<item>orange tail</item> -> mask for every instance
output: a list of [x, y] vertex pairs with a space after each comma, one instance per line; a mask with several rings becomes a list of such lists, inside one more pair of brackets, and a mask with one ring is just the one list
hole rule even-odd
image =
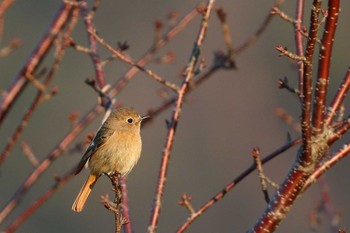
[[72, 206], [72, 210], [76, 212], [81, 212], [83, 209], [86, 201], [90, 194], [95, 183], [99, 177], [100, 176], [98, 176], [91, 174], [90, 174], [84, 185], [83, 185], [74, 202]]

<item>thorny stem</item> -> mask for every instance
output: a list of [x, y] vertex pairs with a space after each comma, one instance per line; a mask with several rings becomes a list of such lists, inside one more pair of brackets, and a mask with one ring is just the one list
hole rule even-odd
[[317, 35], [319, 28], [319, 18], [318, 20], [321, 4], [321, 0], [314, 0], [312, 7], [309, 33], [309, 37], [306, 48], [304, 65], [303, 84], [303, 89], [301, 89], [302, 109], [301, 125], [302, 131], [302, 137], [303, 141], [302, 146], [302, 151], [300, 155], [299, 162], [302, 167], [307, 168], [314, 165], [311, 153], [311, 137], [312, 133], [311, 122], [311, 112], [312, 90], [312, 63]]
[[324, 115], [326, 100], [329, 78], [331, 57], [333, 45], [334, 38], [339, 14], [340, 0], [329, 0], [328, 3], [328, 16], [326, 19], [326, 23], [322, 40], [322, 44], [323, 48], [320, 52], [320, 58], [318, 66], [318, 70], [314, 106], [313, 122], [314, 134], [316, 135], [320, 134], [323, 130], [324, 120]]
[[312, 129], [311, 126], [311, 111], [312, 89], [312, 62], [319, 24], [319, 16], [321, 1], [317, 0], [314, 0], [312, 6], [309, 35], [305, 54], [303, 84], [302, 94], [301, 98], [302, 102], [302, 120], [301, 124], [302, 130], [302, 148], [298, 156], [298, 160], [294, 165], [283, 183], [277, 191], [262, 215], [256, 224], [249, 232], [273, 232], [284, 218], [287, 212], [288, 212], [301, 191], [305, 182], [313, 170], [316, 164], [312, 155], [311, 144]]

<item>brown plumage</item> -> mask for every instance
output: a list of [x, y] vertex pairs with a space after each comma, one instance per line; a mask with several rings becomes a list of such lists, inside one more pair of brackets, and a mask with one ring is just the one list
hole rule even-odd
[[89, 163], [90, 173], [88, 178], [78, 194], [72, 206], [72, 211], [81, 212], [84, 206], [86, 201], [89, 196], [94, 185], [99, 177], [103, 174], [109, 174], [116, 172], [123, 176], [127, 175], [132, 169], [139, 159], [142, 145], [140, 131], [141, 121], [147, 117], [142, 117], [130, 108], [120, 108], [111, 113], [111, 114], [99, 129], [95, 137], [87, 149], [77, 167], [76, 174], [78, 174], [83, 168], [87, 162]]

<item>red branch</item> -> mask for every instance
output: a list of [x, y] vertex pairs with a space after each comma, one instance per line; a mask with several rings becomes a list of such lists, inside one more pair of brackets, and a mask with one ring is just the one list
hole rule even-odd
[[158, 220], [160, 215], [161, 208], [161, 204], [166, 181], [167, 171], [168, 167], [173, 143], [177, 125], [179, 121], [184, 98], [194, 74], [195, 67], [199, 58], [200, 49], [204, 40], [208, 24], [209, 17], [215, 0], [209, 0], [208, 4], [203, 15], [202, 23], [200, 29], [199, 33], [192, 52], [188, 66], [186, 70], [186, 76], [178, 92], [177, 100], [175, 104], [175, 108], [173, 112], [171, 120], [168, 126], [168, 132], [164, 150], [162, 158], [156, 191], [150, 222], [148, 229], [148, 233], [154, 233], [158, 224]]
[[[190, 216], [186, 221], [176, 232], [177, 233], [181, 233], [185, 231], [196, 219], [211, 207], [219, 201], [231, 190], [239, 183], [256, 169], [256, 163], [253, 163], [252, 165], [243, 172], [231, 182], [230, 183], [226, 185], [224, 189], [218, 193], [206, 203], [200, 207], [197, 211]], [[269, 155], [262, 159], [261, 162], [263, 164], [267, 163], [274, 158], [289, 149], [295, 145], [299, 144], [301, 143], [301, 139], [297, 139], [283, 146]]]
[[329, 126], [332, 122], [337, 112], [342, 104], [349, 89], [350, 85], [350, 66], [344, 78], [342, 83], [339, 88], [336, 95], [333, 100], [331, 104], [331, 106], [328, 110], [328, 114], [325, 120], [325, 124]]
[[[302, 32], [303, 28], [302, 27], [303, 23], [304, 7], [305, 0], [298, 0], [297, 2], [295, 24], [294, 23], [295, 33], [296, 53], [299, 57], [304, 55], [303, 42], [303, 37]], [[299, 91], [303, 90], [303, 81], [304, 63], [300, 62], [298, 62], [299, 82]]]
[[[36, 181], [37, 181], [39, 177], [51, 164], [64, 151], [80, 132], [102, 112], [102, 108], [98, 105], [95, 105], [75, 126], [59, 143], [57, 147], [56, 146], [39, 165], [37, 169], [34, 170], [22, 184], [17, 191], [0, 211], [0, 224], [17, 205]], [[154, 45], [141, 57], [137, 63], [142, 66], [151, 60], [155, 54], [156, 51], [166, 45], [166, 43], [172, 39], [188, 25], [198, 14], [196, 10], [193, 10], [186, 15], [176, 24]], [[119, 93], [135, 75], [140, 70], [133, 66], [113, 87], [110, 92], [110, 96], [112, 97]], [[173, 98], [168, 104], [161, 106], [159, 111], [155, 111], [154, 115], [159, 113], [169, 107], [173, 102]], [[204, 75], [203, 79], [207, 79], [208, 77]], [[34, 208], [30, 215], [36, 210]], [[209, 73], [213, 75], [213, 72]]]
[[76, 170], [76, 169], [75, 165], [72, 170], [62, 177], [57, 179], [55, 184], [30, 205], [22, 214], [3, 231], [3, 233], [10, 233], [15, 232], [22, 223], [28, 218], [50, 198], [65, 184], [73, 177]]
[[330, 168], [336, 164], [337, 164], [338, 161], [342, 159], [350, 153], [350, 142], [347, 142], [349, 143], [343, 145], [339, 150], [320, 166], [312, 173], [306, 182], [303, 191], [304, 191], [312, 184], [323, 174]]
[[101, 65], [101, 61], [99, 56], [97, 52], [97, 43], [95, 37], [90, 33], [95, 31], [95, 27], [92, 21], [92, 15], [89, 14], [86, 1], [83, 0], [79, 0], [80, 4], [82, 15], [84, 19], [84, 22], [86, 26], [86, 30], [88, 35], [88, 39], [90, 47], [90, 53], [89, 53], [94, 66], [95, 70], [96, 77], [95, 78], [98, 84], [100, 89], [102, 89], [105, 85], [105, 78], [103, 70], [103, 66]]
[[350, 128], [350, 118], [348, 118], [337, 128], [336, 129], [333, 134], [329, 137], [328, 141], [328, 145], [330, 145], [332, 144], [342, 137]]
[[326, 23], [322, 40], [322, 48], [320, 52], [320, 58], [318, 66], [318, 75], [317, 79], [314, 106], [313, 123], [314, 133], [315, 135], [319, 134], [323, 131], [324, 119], [324, 114], [326, 101], [326, 97], [329, 79], [329, 74], [330, 64], [332, 52], [334, 38], [339, 14], [340, 0], [328, 0], [328, 15], [326, 19]]
[[5, 0], [0, 3], [0, 37], [4, 36], [3, 35], [4, 27], [4, 17], [5, 13], [8, 9], [15, 1], [16, 0]]
[[6, 116], [8, 112], [24, 89], [28, 83], [28, 79], [26, 77], [33, 74], [43, 60], [49, 49], [57, 36], [64, 26], [69, 20], [71, 15], [72, 9], [75, 7], [71, 4], [63, 3], [59, 10], [57, 15], [50, 26], [49, 30], [43, 37], [36, 48], [35, 48], [26, 64], [19, 73], [15, 79], [13, 83], [6, 92], [6, 94], [3, 98], [0, 104], [0, 125], [1, 125]]
[[126, 219], [127, 221], [127, 223], [123, 224], [124, 232], [127, 233], [132, 233], [132, 225], [130, 221], [129, 209], [128, 200], [127, 180], [125, 177], [124, 177], [123, 176], [120, 180], [120, 184], [122, 197], [122, 206], [121, 204], [122, 210], [122, 217]]
[[304, 66], [303, 87], [301, 99], [302, 99], [302, 149], [298, 157], [298, 161], [296, 162], [281, 186], [277, 191], [262, 215], [253, 228], [248, 232], [257, 232], [261, 233], [266, 232], [273, 232], [281, 221], [285, 218], [286, 213], [288, 212], [301, 191], [307, 178], [309, 177], [310, 173], [315, 165], [315, 161], [313, 161], [311, 146], [311, 139], [312, 131], [310, 118], [311, 114], [312, 88], [312, 60], [319, 27], [319, 19], [318, 19], [320, 10], [321, 2], [320, 0], [314, 0], [312, 7], [308, 42], [306, 48]]
[[302, 117], [301, 121], [303, 145], [302, 152], [300, 158], [300, 162], [303, 167], [311, 166], [313, 163], [311, 155], [311, 137], [312, 133], [311, 122], [311, 113], [312, 91], [312, 61], [317, 37], [317, 33], [319, 28], [319, 15], [321, 4], [321, 0], [314, 0], [312, 7], [310, 23], [309, 36], [306, 48], [304, 65], [303, 88], [301, 91], [302, 95]]
[[44, 171], [51, 165], [53, 161], [61, 155], [63, 151], [67, 149], [69, 145], [86, 126], [94, 119], [95, 119], [98, 113], [102, 112], [102, 108], [96, 107], [86, 115], [80, 122], [80, 123], [75, 126], [73, 130], [69, 132], [53, 150], [49, 154], [45, 159], [40, 162], [40, 163], [35, 169], [25, 180], [19, 187], [15, 194], [11, 198], [5, 205], [0, 212], [0, 223], [2, 223], [11, 211], [16, 207], [18, 203], [22, 198], [28, 191], [33, 184], [37, 181], [39, 176], [41, 176]]
[[32, 103], [26, 111], [21, 121], [17, 127], [11, 138], [3, 150], [0, 155], [0, 167], [8, 155], [22, 133], [24, 129], [27, 125], [33, 113], [42, 101], [42, 98], [49, 84], [53, 78], [55, 74], [58, 69], [62, 59], [65, 53], [65, 49], [67, 48], [67, 42], [68, 38], [71, 34], [76, 24], [77, 18], [77, 8], [75, 8], [72, 13], [72, 20], [61, 44], [59, 50], [56, 54], [53, 64], [43, 83], [43, 89], [38, 89], [37, 94]]

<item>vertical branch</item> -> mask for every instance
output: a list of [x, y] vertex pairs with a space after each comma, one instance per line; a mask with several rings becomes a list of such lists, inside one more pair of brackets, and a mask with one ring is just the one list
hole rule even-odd
[[[296, 10], [296, 16], [294, 25], [295, 31], [295, 32], [296, 54], [299, 56], [303, 56], [304, 52], [303, 45], [303, 37], [302, 32], [303, 28], [302, 27], [304, 11], [304, 6], [305, 0], [298, 0]], [[304, 63], [302, 62], [298, 62], [298, 66], [299, 84], [299, 91], [303, 90], [303, 81]]]
[[312, 134], [311, 121], [311, 113], [312, 91], [312, 63], [317, 35], [319, 27], [319, 16], [321, 4], [321, 0], [314, 0], [312, 7], [309, 32], [309, 37], [307, 43], [305, 55], [303, 81], [303, 89], [301, 90], [302, 108], [302, 117], [301, 121], [302, 133], [302, 141], [303, 139], [302, 147], [302, 151], [300, 155], [299, 162], [302, 167], [306, 167], [311, 166], [313, 162], [311, 154], [311, 138]]
[[28, 83], [26, 76], [33, 74], [43, 60], [49, 49], [53, 45], [54, 40], [67, 22], [70, 18], [71, 12], [74, 7], [72, 4], [67, 3], [63, 3], [58, 12], [57, 15], [50, 26], [48, 30], [30, 56], [27, 62], [15, 79], [12, 85], [8, 89], [5, 96], [1, 99], [0, 106], [0, 125], [1, 125], [8, 112], [15, 102]]
[[301, 90], [302, 96], [301, 95], [302, 103], [302, 146], [297, 163], [292, 168], [281, 186], [277, 191], [262, 215], [256, 224], [249, 232], [257, 232], [261, 233], [266, 232], [273, 232], [277, 227], [281, 221], [285, 218], [286, 214], [291, 208], [299, 194], [302, 190], [307, 179], [309, 177], [315, 166], [315, 162], [311, 150], [311, 137], [312, 135], [311, 120], [312, 82], [312, 60], [319, 27], [319, 15], [321, 4], [321, 0], [314, 0], [312, 7], [309, 34], [305, 55], [303, 81], [303, 89]]
[[112, 207], [109, 202], [105, 203], [105, 207], [114, 213], [115, 221], [115, 233], [120, 233], [122, 225], [120, 215], [120, 207], [122, 196], [119, 184], [119, 180], [120, 176], [119, 173], [114, 173], [110, 175], [107, 176], [110, 178], [115, 194], [114, 200], [113, 202], [114, 206]]
[[120, 186], [122, 197], [122, 215], [124, 219], [126, 219], [127, 223], [123, 224], [124, 232], [128, 233], [132, 233], [133, 232], [132, 227], [132, 225], [130, 221], [129, 209], [128, 200], [127, 180], [125, 177], [124, 177], [123, 176], [120, 180]]
[[168, 125], [168, 132], [164, 151], [162, 157], [161, 165], [159, 174], [154, 203], [150, 220], [150, 224], [148, 228], [148, 233], [154, 233], [158, 224], [159, 217], [160, 215], [161, 205], [166, 179], [170, 156], [174, 139], [177, 124], [179, 121], [182, 107], [185, 95], [188, 90], [189, 84], [193, 77], [196, 65], [199, 58], [200, 50], [203, 43], [208, 25], [209, 16], [210, 16], [214, 2], [214, 0], [209, 0], [208, 4], [205, 10], [200, 29], [199, 33], [192, 52], [186, 72], [186, 76], [178, 92], [177, 100], [175, 106], [170, 123]]
[[328, 14], [322, 40], [322, 47], [320, 54], [320, 60], [318, 66], [318, 71], [316, 87], [315, 100], [314, 105], [313, 124], [314, 132], [316, 135], [322, 132], [324, 123], [324, 115], [326, 99], [327, 90], [329, 81], [329, 73], [331, 57], [333, 45], [334, 38], [337, 24], [339, 12], [340, 2], [339, 0], [328, 0]]
[[105, 78], [103, 68], [100, 58], [97, 52], [97, 43], [95, 37], [90, 33], [95, 31], [95, 27], [92, 21], [93, 14], [89, 14], [87, 7], [87, 4], [85, 0], [80, 0], [80, 4], [82, 15], [84, 19], [84, 22], [86, 26], [86, 31], [87, 31], [90, 50], [90, 56], [94, 66], [95, 70], [96, 77], [95, 78], [98, 84], [100, 89], [102, 89], [105, 85]]

